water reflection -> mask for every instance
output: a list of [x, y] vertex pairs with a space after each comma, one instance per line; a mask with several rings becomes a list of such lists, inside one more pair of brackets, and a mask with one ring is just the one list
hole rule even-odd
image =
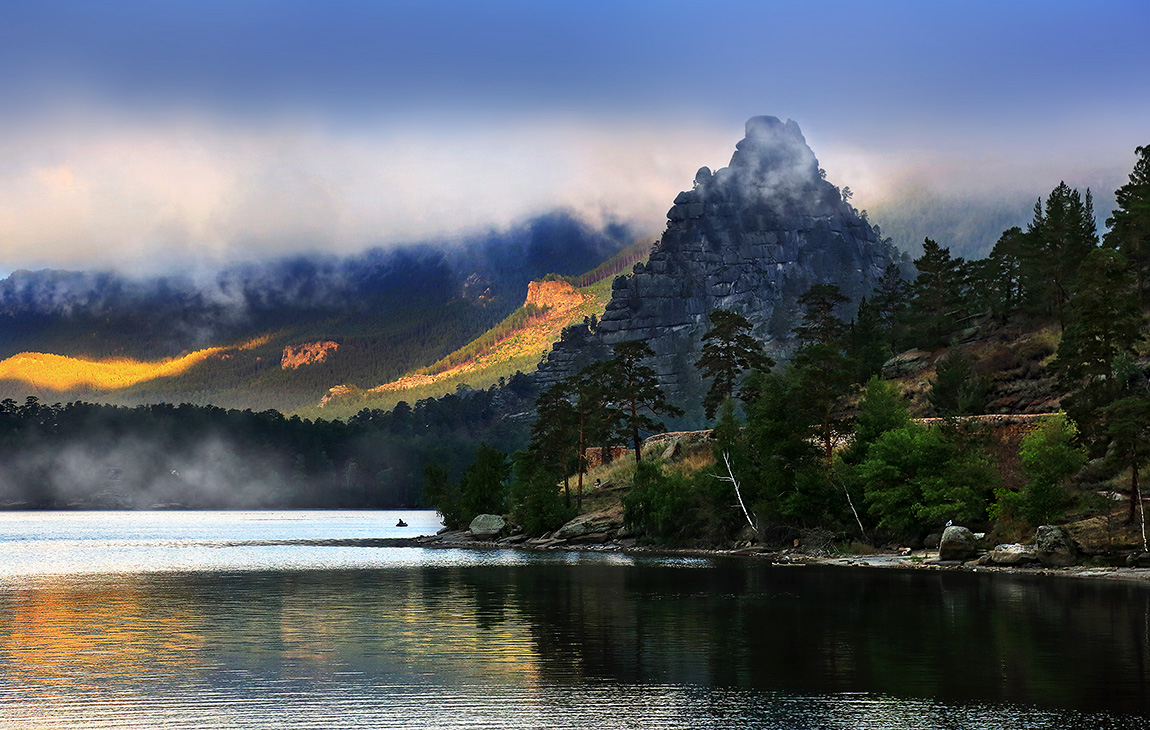
[[[476, 562], [472, 553], [453, 564], [441, 550], [436, 563], [378, 569], [164, 573], [60, 577], [0, 590], [0, 718], [13, 726], [52, 721], [79, 726], [150, 726], [158, 716], [201, 722], [207, 727], [332, 726], [377, 725], [393, 711], [407, 713], [384, 724], [399, 727], [416, 717], [424, 727], [647, 727], [1046, 727], [1073, 726], [1068, 711], [1092, 713], [1086, 726], [1139, 727], [1150, 706], [1147, 671], [1150, 592], [1143, 585], [945, 573], [772, 567], [741, 561], [681, 564], [625, 559], [570, 561], [562, 556]], [[957, 711], [962, 723], [948, 725], [943, 716]]]

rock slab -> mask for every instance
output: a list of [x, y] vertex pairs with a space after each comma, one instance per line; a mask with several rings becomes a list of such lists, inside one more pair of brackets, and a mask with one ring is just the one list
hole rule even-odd
[[1019, 544], [1001, 544], [994, 547], [989, 553], [989, 561], [995, 565], [1008, 566], [1020, 566], [1038, 562], [1038, 557], [1034, 550], [1027, 546]]

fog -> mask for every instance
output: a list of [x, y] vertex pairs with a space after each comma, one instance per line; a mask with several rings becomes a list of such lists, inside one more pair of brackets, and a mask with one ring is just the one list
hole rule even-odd
[[[0, 274], [21, 268], [112, 269], [132, 274], [179, 273], [208, 276], [224, 265], [303, 253], [344, 254], [429, 240], [448, 241], [511, 225], [544, 211], [566, 209], [593, 226], [620, 219], [656, 237], [677, 191], [689, 189], [699, 166], [725, 167], [743, 131], [741, 122], [650, 120], [621, 117], [523, 117], [343, 126], [298, 120], [252, 127], [241, 120], [171, 115], [135, 121], [79, 113], [67, 123], [7, 126], [0, 140], [0, 240], [5, 242]], [[1054, 156], [1041, 140], [972, 148], [892, 147], [861, 131], [853, 141], [817, 119], [797, 120], [830, 180], [855, 192], [852, 204], [867, 211], [901, 247], [913, 249], [921, 240], [901, 240], [902, 228], [884, 224], [882, 212], [905, 218], [902, 208], [925, 196], [946, 206], [969, 205], [971, 219], [986, 218], [984, 207], [1008, 205], [1024, 214], [1061, 180], [1094, 191], [1101, 224], [1133, 161], [1133, 136], [1126, 142], [1090, 137]], [[963, 226], [942, 222], [937, 237], [962, 236]], [[985, 248], [986, 240], [946, 242], [963, 250]], [[914, 216], [929, 228], [931, 206], [921, 206]]]

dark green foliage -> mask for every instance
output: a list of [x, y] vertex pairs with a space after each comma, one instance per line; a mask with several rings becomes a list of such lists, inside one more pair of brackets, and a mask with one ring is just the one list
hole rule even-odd
[[989, 384], [985, 377], [976, 372], [968, 358], [957, 350], [952, 350], [936, 363], [936, 377], [931, 383], [931, 388], [928, 399], [938, 416], [978, 415], [984, 413], [989, 395]]
[[997, 474], [986, 457], [978, 450], [945, 437], [941, 431], [912, 423], [901, 428], [883, 433], [869, 447], [866, 458], [858, 467], [858, 476], [865, 489], [865, 500], [870, 513], [880, 528], [902, 535], [920, 535], [951, 520], [969, 525], [985, 518], [988, 498], [997, 480]]
[[429, 462], [424, 467], [423, 493], [427, 503], [435, 507], [446, 527], [456, 530], [465, 529], [469, 521], [465, 518], [461, 494], [458, 482], [452, 481], [446, 468], [433, 462]]
[[988, 258], [974, 263], [978, 266], [978, 274], [972, 288], [972, 310], [988, 313], [1003, 321], [1022, 304], [1027, 292], [1027, 285], [1021, 261], [1026, 243], [1025, 234], [1017, 227], [1012, 227], [1002, 234]]
[[844, 322], [836, 315], [836, 311], [843, 305], [850, 301], [834, 284], [816, 284], [800, 296], [797, 301], [803, 312], [801, 323], [793, 328], [795, 336], [805, 344], [841, 345], [847, 328]]
[[638, 462], [631, 491], [623, 497], [624, 521], [629, 528], [638, 533], [663, 542], [676, 542], [687, 534], [693, 520], [691, 480], [677, 473], [665, 473], [660, 466], [649, 462]]
[[839, 401], [848, 391], [855, 380], [856, 373], [854, 363], [848, 359], [844, 352], [847, 327], [835, 314], [836, 308], [848, 301], [834, 285], [814, 285], [798, 299], [804, 309], [801, 323], [794, 330], [801, 344], [793, 359], [792, 370], [793, 381], [800, 391], [803, 405], [814, 426], [815, 435], [822, 446], [824, 460], [829, 466], [835, 442], [846, 432], [839, 407]]
[[1028, 226], [1019, 256], [1031, 301], [1043, 307], [1047, 313], [1056, 316], [1061, 326], [1066, 324], [1065, 306], [1076, 289], [1079, 269], [1087, 257], [1098, 245], [1091, 193], [1087, 190], [1084, 198], [1063, 181], [1048, 196], [1044, 209], [1040, 200], [1035, 204], [1033, 221]]
[[817, 410], [811, 407], [799, 376], [792, 369], [784, 373], [756, 374], [751, 379], [758, 398], [748, 406], [747, 425], [744, 432], [746, 448], [739, 461], [736, 476], [746, 480], [744, 498], [761, 519], [799, 526], [834, 524], [842, 510], [829, 479], [829, 465], [822, 450], [817, 444], [819, 420]]
[[702, 402], [707, 419], [713, 418], [719, 406], [727, 399], [735, 397], [739, 378], [744, 372], [754, 370], [768, 370], [775, 362], [764, 353], [762, 343], [750, 336], [751, 324], [743, 315], [719, 308], [710, 314], [711, 329], [702, 337], [703, 345], [700, 356], [695, 363], [705, 377], [713, 378], [712, 384]]
[[1128, 521], [1135, 520], [1135, 506], [1142, 503], [1139, 478], [1142, 467], [1150, 456], [1150, 385], [1147, 381], [1146, 375], [1132, 359], [1126, 356], [1121, 356], [1116, 359], [1113, 371], [1115, 398], [1103, 408], [1102, 417], [1110, 444], [1107, 456], [1117, 467], [1130, 469], [1131, 479]]
[[557, 528], [576, 516], [576, 510], [560, 492], [554, 474], [543, 467], [534, 454], [522, 451], [515, 454], [510, 487], [511, 509], [511, 519], [523, 528], [528, 535], [537, 536]]
[[1108, 229], [1103, 243], [1122, 253], [1127, 261], [1136, 281], [1136, 291], [1139, 304], [1144, 307], [1147, 302], [1146, 290], [1150, 280], [1150, 146], [1140, 146], [1134, 151], [1138, 158], [1126, 184], [1116, 191], [1116, 208], [1106, 222]]
[[567, 389], [570, 384], [564, 381], [549, 388], [540, 394], [535, 403], [536, 419], [533, 425], [529, 450], [531, 458], [539, 470], [551, 475], [553, 484], [562, 477], [565, 483], [564, 496], [566, 504], [570, 505], [570, 496], [566, 476], [580, 469], [583, 454], [579, 451], [579, 413], [571, 401], [572, 396]]
[[999, 491], [995, 510], [1000, 514], [1020, 518], [1032, 527], [1054, 523], [1063, 513], [1068, 504], [1067, 480], [1081, 469], [1086, 460], [1085, 450], [1076, 444], [1077, 431], [1073, 423], [1059, 413], [1025, 436], [1020, 444], [1019, 455], [1026, 481], [1020, 492]]
[[1067, 395], [1063, 402], [1068, 414], [1077, 422], [1087, 439], [1097, 443], [1102, 439], [1102, 409], [1120, 395], [1115, 389], [1118, 382], [1113, 376], [1116, 360], [1120, 357], [1134, 357], [1137, 343], [1142, 339], [1143, 316], [1135, 298], [1133, 279], [1122, 254], [1110, 249], [1094, 249], [1087, 258], [1079, 275], [1078, 291], [1069, 308], [1069, 319], [1060, 344], [1054, 365], [1061, 387]]
[[859, 411], [855, 421], [854, 439], [844, 455], [845, 462], [856, 464], [864, 459], [871, 444], [886, 432], [905, 427], [911, 422], [906, 403], [895, 385], [874, 376], [866, 383], [859, 405]]
[[663, 425], [654, 418], [660, 415], [682, 416], [683, 411], [667, 401], [653, 369], [640, 363], [653, 355], [653, 350], [643, 341], [629, 341], [615, 346], [613, 358], [602, 365], [602, 382], [606, 390], [606, 399], [611, 405], [618, 434], [633, 445], [636, 462], [641, 461], [641, 432], [655, 433], [662, 429]]
[[478, 514], [493, 514], [502, 515], [506, 511], [508, 498], [507, 481], [512, 467], [503, 452], [489, 446], [485, 443], [481, 443], [476, 451], [474, 462], [464, 472], [460, 481], [460, 499], [463, 515], [468, 523]]
[[846, 340], [846, 353], [854, 368], [852, 379], [856, 382], [864, 382], [881, 371], [883, 365], [892, 354], [890, 344], [889, 333], [882, 319], [882, 315], [876, 303], [864, 297], [860, 302], [856, 318], [850, 325]]
[[962, 274], [963, 258], [952, 259], [949, 249], [928, 238], [923, 243], [923, 255], [913, 262], [919, 273], [912, 287], [913, 296], [907, 315], [915, 341], [930, 350], [943, 343], [956, 328], [961, 315], [962, 293]]

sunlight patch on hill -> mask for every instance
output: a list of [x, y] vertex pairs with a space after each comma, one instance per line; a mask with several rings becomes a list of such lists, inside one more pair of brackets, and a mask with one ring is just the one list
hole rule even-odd
[[394, 381], [369, 389], [367, 393], [408, 390], [489, 368], [529, 355], [542, 356], [559, 337], [563, 328], [595, 311], [601, 311], [602, 304], [591, 294], [577, 289], [564, 280], [530, 282], [526, 303], [489, 333], [432, 365]]
[[192, 367], [214, 356], [228, 357], [227, 353], [234, 349], [247, 350], [266, 342], [268, 337], [260, 337], [234, 347], [215, 347], [198, 350], [179, 357], [148, 362], [125, 358], [115, 358], [96, 360], [45, 353], [29, 352], [21, 353], [0, 361], [0, 380], [14, 380], [23, 382], [34, 388], [63, 392], [83, 388], [109, 391], [127, 388], [142, 382], [182, 374]]

